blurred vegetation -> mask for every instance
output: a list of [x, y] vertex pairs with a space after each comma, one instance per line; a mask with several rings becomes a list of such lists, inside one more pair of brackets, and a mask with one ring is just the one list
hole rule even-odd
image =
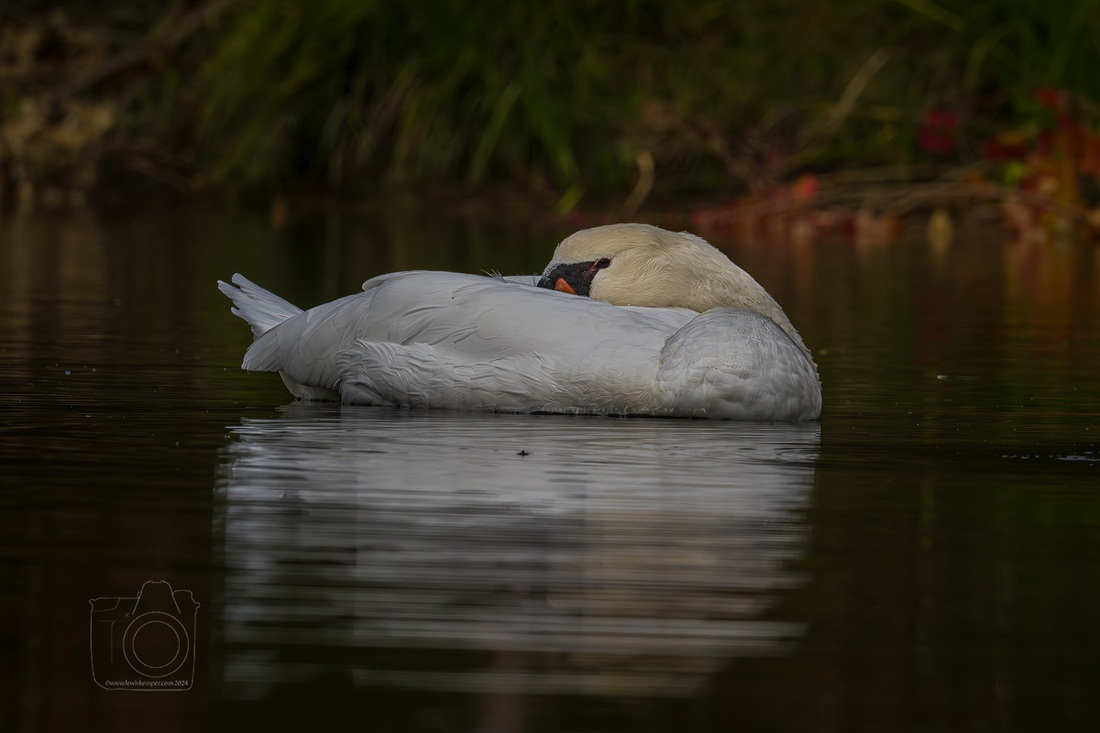
[[568, 209], [586, 194], [636, 205], [652, 192], [676, 197], [766, 191], [802, 173], [887, 165], [903, 180], [928, 169], [984, 161], [986, 141], [1010, 133], [1027, 140], [1043, 122], [1035, 90], [1058, 90], [1083, 131], [1094, 132], [1100, 94], [1100, 0], [852, 0], [842, 3], [788, 0], [757, 3], [710, 0], [575, 0], [551, 3], [349, 0], [188, 0], [157, 4], [125, 0], [110, 5], [75, 0], [0, 4], [0, 168], [7, 192], [30, 198], [43, 188], [92, 190], [104, 167], [138, 172], [176, 188], [266, 197], [308, 192], [357, 197], [399, 190], [476, 192], [514, 187]]

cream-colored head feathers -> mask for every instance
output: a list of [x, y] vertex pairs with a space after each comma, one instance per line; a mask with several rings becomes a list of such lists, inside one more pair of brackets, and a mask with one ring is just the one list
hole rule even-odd
[[745, 308], [759, 313], [774, 321], [810, 358], [810, 352], [778, 303], [746, 272], [733, 263], [721, 252], [698, 236], [686, 232], [676, 233], [646, 224], [629, 223], [602, 226], [580, 231], [562, 240], [545, 272], [549, 273], [560, 265], [609, 259], [610, 265], [596, 273], [589, 290], [589, 297], [616, 305], [652, 307], [679, 307], [701, 312], [718, 307]]

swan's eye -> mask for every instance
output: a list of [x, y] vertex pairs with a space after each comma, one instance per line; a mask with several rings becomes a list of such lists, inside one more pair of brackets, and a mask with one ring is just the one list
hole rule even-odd
[[587, 263], [586, 275], [589, 279], [593, 278], [598, 270], [605, 269], [610, 266], [611, 260], [607, 257]]

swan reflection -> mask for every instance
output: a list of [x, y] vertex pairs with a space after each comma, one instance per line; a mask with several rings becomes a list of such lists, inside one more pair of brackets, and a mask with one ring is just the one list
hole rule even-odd
[[393, 685], [436, 690], [670, 695], [685, 694], [732, 657], [773, 653], [800, 632], [796, 626], [760, 620], [778, 591], [799, 581], [789, 562], [799, 555], [819, 438], [818, 424], [774, 426], [700, 421], [402, 412], [387, 409], [301, 405], [286, 408], [281, 419], [246, 419], [232, 430], [239, 439], [227, 448], [221, 476], [218, 527], [226, 570], [223, 623], [225, 693], [231, 697], [263, 696], [274, 686], [340, 668], [362, 685]]

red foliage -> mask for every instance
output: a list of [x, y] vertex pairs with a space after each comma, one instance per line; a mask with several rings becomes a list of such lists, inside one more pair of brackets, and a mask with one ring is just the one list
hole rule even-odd
[[1027, 154], [1027, 149], [1022, 142], [1009, 142], [1003, 137], [995, 137], [986, 141], [983, 147], [983, 157], [990, 162], [1000, 163], [1023, 160]]
[[922, 150], [939, 155], [949, 155], [955, 152], [957, 148], [957, 135], [959, 124], [959, 118], [957, 114], [942, 108], [932, 108], [925, 113], [922, 123], [916, 134], [917, 143]]
[[1025, 236], [1034, 236], [1056, 218], [1077, 217], [1095, 226], [1100, 220], [1100, 207], [1094, 193], [1100, 185], [1100, 133], [1096, 132], [1076, 113], [1071, 95], [1063, 90], [1040, 88], [1033, 91], [1033, 98], [1044, 111], [1018, 128], [1004, 131], [986, 142], [983, 149], [985, 159], [999, 167], [1004, 182], [1025, 196], [1009, 196], [1006, 200], [1006, 219]]
[[1034, 98], [1044, 107], [1052, 111], [1060, 113], [1065, 113], [1068, 109], [1068, 95], [1064, 90], [1060, 90], [1047, 87], [1040, 87], [1034, 91]]

